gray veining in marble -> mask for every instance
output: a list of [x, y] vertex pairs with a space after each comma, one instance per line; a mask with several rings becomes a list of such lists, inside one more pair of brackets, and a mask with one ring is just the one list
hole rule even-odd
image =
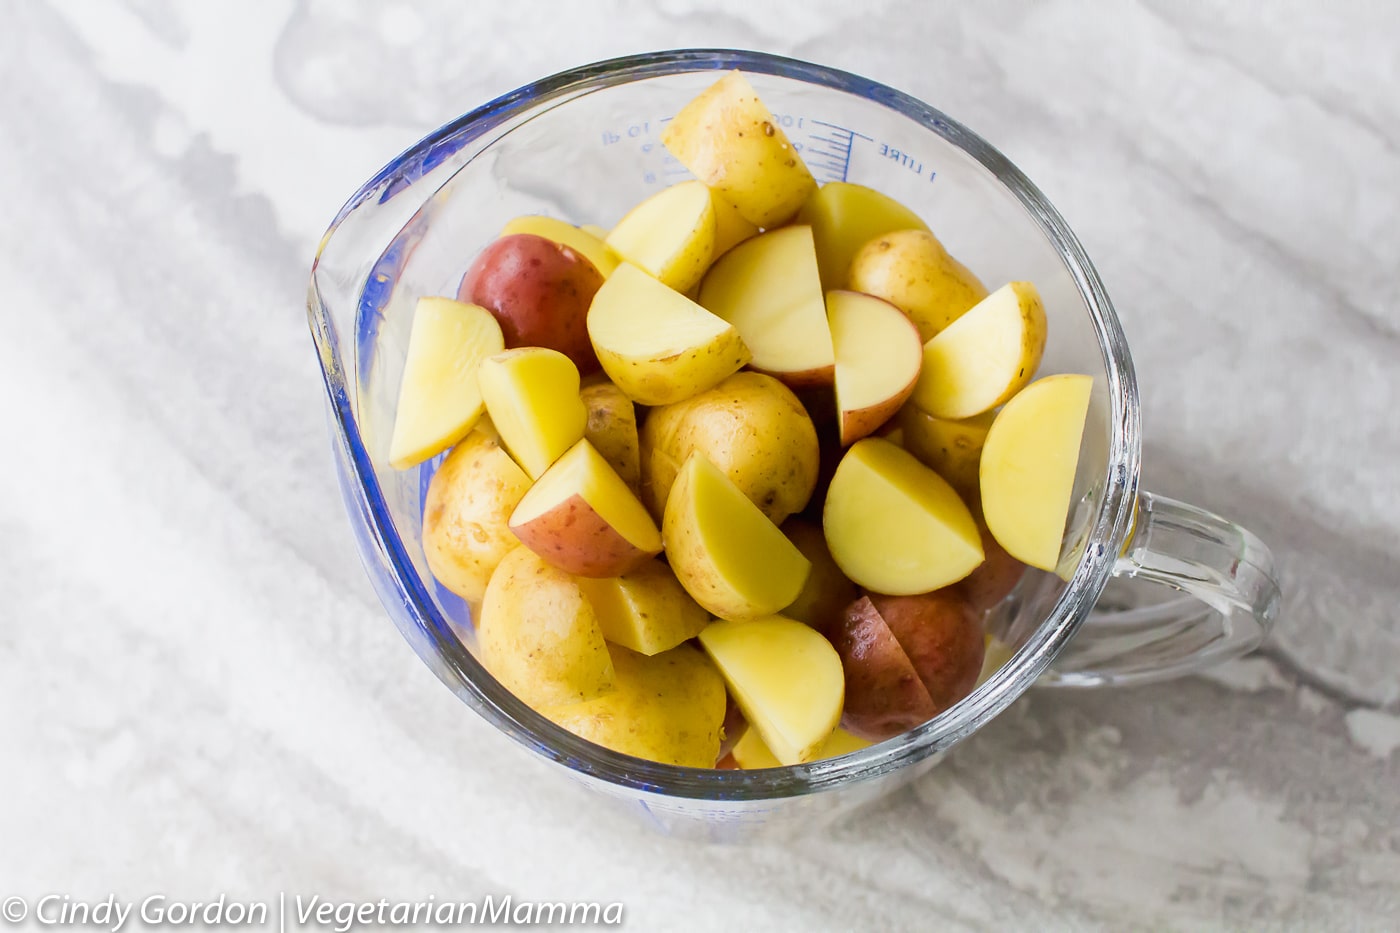
[[[625, 900], [632, 929], [1393, 929], [1400, 921], [1400, 53], [1400, 7], [1386, 2], [876, 3], [627, 1], [575, 3], [7, 1], [0, 39], [0, 317], [0, 847], [0, 897], [144, 895], [484, 896]], [[1201, 678], [1116, 693], [1031, 692], [922, 782], [802, 846], [711, 849], [669, 841], [587, 806], [444, 691], [388, 624], [355, 557], [330, 468], [319, 379], [301, 308], [311, 252], [342, 199], [383, 162], [434, 126], [505, 90], [560, 68], [621, 53], [685, 45], [758, 47], [864, 73], [936, 104], [1001, 146], [1057, 203], [1094, 257], [1123, 318], [1144, 391], [1145, 485], [1236, 517], [1275, 547], [1288, 595], [1275, 637], [1262, 653]]]

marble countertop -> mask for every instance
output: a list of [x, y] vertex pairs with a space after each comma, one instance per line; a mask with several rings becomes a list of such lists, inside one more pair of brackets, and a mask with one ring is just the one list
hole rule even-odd
[[[9, 4], [0, 42], [0, 265], [5, 285], [0, 371], [0, 825], [0, 896], [233, 896], [594, 898], [625, 901], [630, 929], [1392, 929], [1400, 919], [1400, 213], [1400, 14], [1394, 4], [1077, 2], [971, 4], [627, 1], [571, 3], [39, 1]], [[320, 234], [348, 193], [398, 150], [471, 106], [550, 71], [616, 54], [685, 45], [758, 47], [863, 73], [936, 104], [1002, 147], [1057, 203], [1094, 258], [1122, 315], [1144, 389], [1145, 485], [1235, 517], [1275, 547], [1287, 594], [1275, 636], [1262, 652], [1205, 677], [1117, 692], [1032, 691], [926, 778], [846, 824], [798, 844], [716, 849], [669, 841], [587, 805], [443, 690], [387, 621], [356, 558], [331, 473], [320, 381], [302, 309], [309, 264]]]

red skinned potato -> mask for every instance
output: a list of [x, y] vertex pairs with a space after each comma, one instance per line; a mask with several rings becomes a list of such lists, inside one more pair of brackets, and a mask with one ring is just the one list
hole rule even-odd
[[1018, 584], [1026, 568], [1025, 564], [1010, 555], [994, 538], [979, 517], [978, 525], [985, 556], [984, 562], [961, 581], [953, 586], [964, 595], [975, 613], [982, 614], [1001, 603]]
[[872, 741], [881, 741], [899, 734], [932, 718], [938, 712], [911, 661], [870, 599], [862, 597], [849, 605], [832, 641], [841, 657], [846, 680], [844, 705], [841, 724], [847, 731]]
[[937, 712], [946, 710], [969, 694], [975, 686], [984, 659], [985, 639], [979, 617], [964, 594], [953, 586], [929, 593], [907, 596], [867, 595], [871, 606], [881, 617], [917, 672]]
[[583, 374], [600, 368], [587, 331], [586, 318], [593, 297], [605, 280], [592, 263], [571, 248], [533, 234], [513, 234], [496, 239], [481, 252], [461, 280], [458, 298], [489, 309], [502, 327], [506, 348], [538, 346], [556, 350], [568, 356]]

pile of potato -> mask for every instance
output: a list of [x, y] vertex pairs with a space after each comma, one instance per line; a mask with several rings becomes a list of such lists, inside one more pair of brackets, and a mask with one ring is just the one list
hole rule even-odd
[[415, 311], [388, 459], [402, 469], [442, 457], [426, 496], [422, 545], [435, 578], [474, 605], [480, 660], [506, 688], [564, 728], [614, 750], [666, 763], [696, 767], [765, 767], [842, 754], [921, 724], [966, 697], [979, 679], [986, 653], [982, 617], [1014, 588], [1027, 565], [1053, 571], [1059, 558], [1092, 379], [1072, 374], [1034, 379], [1046, 338], [1046, 315], [1033, 285], [1014, 281], [990, 293], [908, 209], [871, 189], [840, 182], [819, 187], [742, 74], [723, 76], [669, 122], [663, 143], [696, 177], [650, 196], [608, 232], [536, 216], [518, 218], [474, 259], [455, 298], [422, 298]]

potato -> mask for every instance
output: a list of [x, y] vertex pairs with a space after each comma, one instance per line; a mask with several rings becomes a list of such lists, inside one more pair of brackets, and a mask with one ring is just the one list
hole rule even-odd
[[984, 442], [996, 412], [989, 411], [963, 420], [942, 419], [929, 414], [912, 404], [905, 404], [894, 422], [902, 429], [903, 447], [949, 482], [968, 503], [980, 499], [979, 465]]
[[430, 482], [425, 499], [423, 521], [423, 547], [429, 569], [442, 585], [469, 602], [480, 603], [491, 575], [504, 556], [521, 543], [508, 528], [509, 516], [530, 486], [530, 480], [507, 453], [479, 426], [445, 457]]
[[664, 146], [691, 172], [736, 208], [745, 220], [761, 228], [773, 229], [792, 217], [816, 188], [816, 182], [784, 133], [742, 73], [732, 70], [686, 105], [669, 121], [661, 137]]
[[795, 395], [779, 381], [761, 373], [743, 372], [734, 374], [712, 388], [678, 403], [653, 409], [643, 423], [640, 437], [643, 498], [654, 516], [663, 514], [676, 473], [693, 452], [703, 453], [775, 524], [805, 507], [816, 485], [819, 451], [814, 425]]
[[849, 605], [834, 631], [832, 641], [842, 661], [846, 684], [846, 697], [841, 723], [848, 731], [873, 741], [882, 741], [923, 723], [936, 714], [935, 706], [915, 667], [867, 596]]
[[640, 491], [640, 448], [635, 406], [622, 390], [605, 379], [583, 388], [580, 394], [587, 412], [587, 419], [584, 436], [612, 467], [634, 492]]
[[773, 614], [797, 599], [810, 569], [810, 562], [702, 452], [692, 453], [678, 475], [667, 502], [661, 533], [674, 574], [694, 600], [714, 615], [724, 619], [750, 619]]
[[529, 548], [557, 568], [581, 577], [616, 577], [634, 569], [662, 550], [661, 535], [654, 521], [634, 493], [586, 440], [580, 440], [531, 486], [510, 517], [510, 530]]
[[[721, 747], [720, 751], [721, 761], [726, 757], [730, 757], [734, 748], [749, 732], [749, 724], [742, 711], [731, 695], [727, 695], [727, 705], [722, 730]], [[715, 767], [724, 767], [724, 765], [717, 763]], [[737, 762], [731, 767], [738, 767]]]
[[1093, 386], [1092, 376], [1063, 374], [1045, 377], [1022, 390], [995, 417], [984, 444], [980, 467], [982, 506], [987, 527], [1009, 554], [1031, 566], [1052, 572], [1056, 571], [1071, 501], [1083, 432]]
[[725, 254], [728, 250], [759, 233], [759, 228], [745, 219], [733, 205], [711, 190], [713, 205], [715, 211], [716, 227], [713, 258], [717, 259]]
[[492, 422], [506, 449], [532, 479], [538, 479], [552, 463], [584, 436], [588, 414], [580, 395], [580, 375], [570, 358], [555, 350], [539, 347], [521, 347], [496, 354], [483, 361], [478, 372], [478, 384]]
[[716, 235], [716, 213], [711, 192], [702, 182], [691, 180], [670, 186], [644, 200], [625, 215], [607, 236], [607, 245], [623, 259], [639, 267], [676, 291], [684, 293], [699, 283], [714, 255]]
[[504, 237], [516, 234], [531, 234], [543, 237], [573, 250], [592, 263], [604, 278], [608, 277], [621, 260], [604, 242], [607, 232], [589, 225], [575, 226], [559, 219], [542, 215], [525, 215], [516, 218], [505, 225], [498, 236]]
[[848, 445], [874, 432], [888, 421], [905, 403], [918, 380], [922, 363], [922, 347], [913, 324], [896, 307], [881, 299], [853, 291], [835, 290], [826, 294], [830, 333], [835, 351], [835, 396], [840, 419], [839, 430], [841, 445]]
[[913, 666], [930, 697], [936, 713], [948, 709], [971, 692], [981, 671], [985, 649], [985, 635], [977, 616], [963, 595], [954, 588], [911, 596], [890, 596], [866, 594], [870, 604], [883, 620]]
[[[736, 744], [728, 757], [732, 764], [723, 766], [747, 770], [782, 767], [782, 764], [767, 746], [758, 732], [754, 730], [745, 733]], [[868, 747], [874, 743], [838, 727], [822, 746], [814, 760], [820, 760], [842, 756]]]
[[834, 355], [811, 230], [804, 226], [791, 226], [757, 235], [731, 250], [713, 264], [700, 286], [698, 301], [704, 307], [735, 326], [752, 355], [751, 368], [770, 374], [792, 387], [831, 384], [833, 377]]
[[984, 562], [965, 578], [953, 586], [964, 595], [975, 612], [982, 614], [1000, 604], [1015, 588], [1023, 576], [1026, 565], [1009, 554], [988, 530], [984, 522], [978, 521], [978, 528], [985, 556]]
[[1003, 404], [1033, 379], [1045, 349], [1047, 330], [1045, 310], [1035, 287], [1029, 282], [1011, 282], [996, 291], [924, 344], [922, 370], [912, 395], [915, 406], [942, 419], [967, 419]]
[[884, 234], [902, 230], [928, 230], [927, 226], [914, 212], [874, 189], [847, 182], [827, 182], [811, 195], [799, 211], [795, 222], [812, 227], [823, 290], [849, 288], [847, 279], [853, 258], [861, 247]]
[[908, 453], [883, 439], [866, 438], [853, 445], [842, 459], [828, 489], [823, 512], [823, 529], [833, 558], [851, 580], [870, 591], [893, 594], [918, 594], [951, 584], [969, 575], [984, 559], [975, 521], [952, 487]]
[[461, 281], [457, 297], [489, 309], [501, 325], [507, 348], [538, 346], [557, 350], [570, 358], [581, 372], [592, 372], [599, 364], [587, 333], [586, 318], [590, 304], [605, 279], [596, 267], [575, 250], [535, 234], [515, 234], [499, 238], [485, 248], [478, 256]]
[[437, 455], [468, 435], [481, 416], [484, 404], [477, 383], [477, 369], [482, 360], [503, 348], [502, 330], [487, 309], [445, 298], [422, 298], [416, 303], [389, 450], [389, 462], [394, 469], [407, 469]]
[[549, 708], [601, 697], [614, 687], [615, 670], [593, 608], [571, 575], [554, 568], [527, 548], [515, 548], [499, 563], [486, 588], [477, 630], [480, 659], [488, 671], [521, 700], [542, 713]]
[[697, 768], [713, 768], [720, 753], [722, 724], [725, 716], [727, 697], [724, 682], [709, 658], [692, 647], [683, 645], [650, 657], [614, 645], [611, 650], [615, 673], [613, 689], [595, 699], [543, 711], [548, 718], [576, 735], [621, 753], [665, 764]]
[[743, 622], [714, 622], [699, 635], [701, 645], [715, 663], [748, 722], [783, 765], [815, 761], [839, 723], [845, 686], [841, 662], [830, 643], [807, 625], [779, 616]]
[[688, 595], [666, 563], [653, 558], [617, 578], [579, 578], [578, 582], [593, 607], [606, 640], [645, 655], [654, 655], [667, 650], [697, 635], [710, 621], [710, 615]]
[[811, 563], [812, 567], [802, 590], [795, 601], [782, 610], [782, 614], [810, 625], [832, 640], [846, 607], [859, 596], [859, 588], [844, 575], [831, 556], [820, 525], [794, 516], [781, 526], [784, 534]]
[[601, 364], [611, 380], [633, 400], [644, 405], [662, 405], [677, 402], [708, 389], [745, 365], [751, 356], [735, 328], [631, 264], [624, 261], [596, 294], [587, 316], [587, 329]]
[[977, 278], [949, 254], [933, 234], [924, 229], [910, 229], [883, 234], [862, 246], [852, 259], [847, 276], [847, 288], [885, 299], [903, 310], [918, 327], [921, 342], [926, 342], [987, 296], [987, 290]]

